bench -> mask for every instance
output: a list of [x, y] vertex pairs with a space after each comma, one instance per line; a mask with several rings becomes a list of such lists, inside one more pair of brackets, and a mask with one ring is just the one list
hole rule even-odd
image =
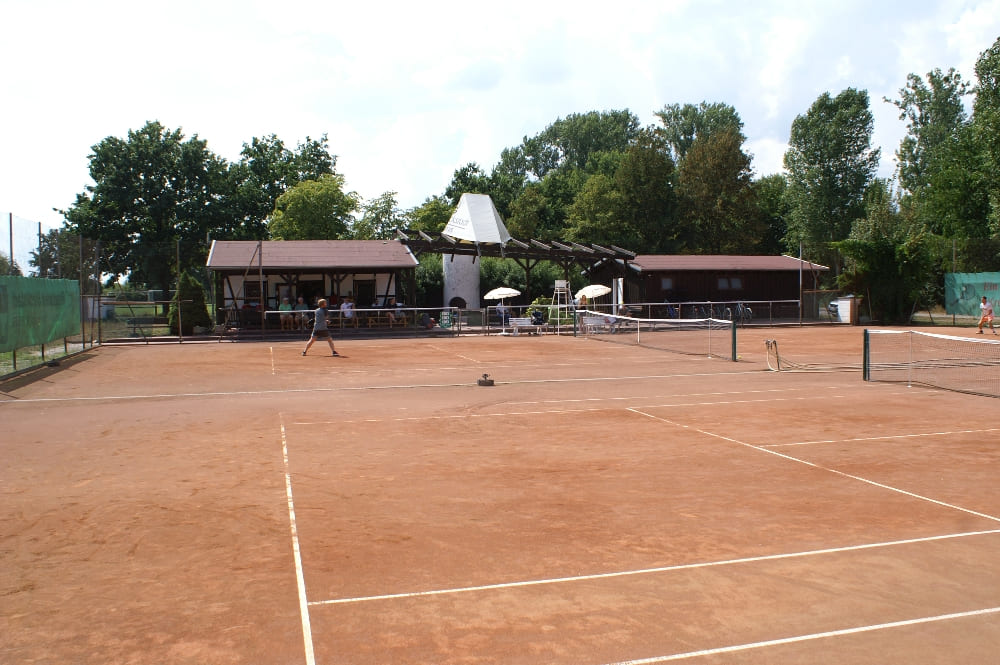
[[126, 319], [126, 323], [129, 327], [131, 336], [138, 336], [143, 329], [150, 328], [157, 325], [163, 326], [167, 324], [167, 317], [157, 316], [139, 316]]
[[594, 334], [604, 332], [615, 332], [616, 317], [610, 316], [582, 316], [582, 327], [584, 334]]
[[535, 325], [530, 317], [510, 317], [508, 325], [512, 328], [515, 335], [523, 328], [529, 334], [541, 334], [541, 328], [544, 326]]
[[401, 312], [394, 312], [392, 317], [389, 316], [389, 312], [372, 312], [367, 314], [367, 327], [371, 328], [392, 327], [405, 327], [409, 324], [405, 313]]

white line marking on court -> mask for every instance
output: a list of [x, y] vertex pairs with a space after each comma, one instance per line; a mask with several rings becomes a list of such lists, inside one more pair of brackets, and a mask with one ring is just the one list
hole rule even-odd
[[[317, 392], [359, 392], [363, 391], [464, 387], [475, 387], [475, 378], [465, 382], [398, 384], [366, 386], [317, 387], [307, 388], [234, 391], [215, 391], [191, 393], [171, 393], [109, 396], [93, 396], [34, 398], [0, 401], [2, 405], [88, 401], [126, 401], [130, 400], [203, 397], [262, 396], [280, 394], [299, 394]], [[611, 377], [593, 377], [507, 381], [496, 381], [496, 385], [509, 385], [553, 383], [631, 381], [638, 380], [667, 379], [683, 377], [718, 376], [754, 374], [763, 374], [760, 370], [735, 372], [646, 375]], [[360, 369], [357, 373], [368, 373]]]
[[888, 629], [987, 615], [1000, 612], [1000, 606], [976, 610], [870, 625], [757, 642], [655, 657], [615, 662], [607, 665], [646, 665], [692, 658], [730, 653], [747, 650], [788, 644], [826, 638], [843, 636]]
[[554, 578], [522, 581], [404, 593], [310, 601], [309, 605], [315, 606], [358, 603], [394, 599], [400, 599], [497, 590], [634, 576], [763, 562], [858, 551], [969, 537], [1000, 534], [1000, 529], [941, 535], [893, 541], [796, 552], [767, 555], [726, 560], [692, 563], [633, 570]]
[[691, 429], [702, 434], [730, 442], [742, 446], [776, 456], [814, 468], [907, 496], [996, 522], [1000, 522], [1000, 517], [983, 513], [921, 495], [828, 467], [760, 446], [743, 442], [733, 438], [704, 430], [699, 428], [691, 427], [632, 408], [628, 408], [638, 414], [676, 426]]
[[270, 353], [271, 371], [272, 375], [276, 375], [276, 371], [274, 353], [274, 349], [272, 345], [269, 349]]
[[959, 434], [986, 433], [1000, 431], [1000, 428], [987, 428], [982, 429], [947, 431], [924, 433], [889, 435], [866, 437], [860, 437], [844, 439], [815, 440], [811, 441], [789, 443], [769, 444], [761, 444], [761, 447], [768, 448], [799, 446], [818, 444], [871, 441], [912, 438], [944, 436]]
[[283, 415], [279, 414], [284, 468], [287, 504], [290, 522], [290, 527], [302, 626], [306, 660], [307, 665], [315, 665], [315, 661], [308, 603], [306, 592], [297, 527], [292, 490], [286, 430]]
[[[611, 397], [603, 397], [568, 399], [538, 400], [514, 402], [508, 402], [509, 405], [544, 404], [557, 403], [586, 402], [601, 401], [622, 401], [634, 399], [646, 400], [656, 398], [676, 397], [681, 396], [676, 394], [654, 395]], [[684, 393], [683, 397], [702, 396], [716, 396], [740, 394], [769, 394], [785, 392], [799, 392], [802, 388], [784, 388], [782, 389], [752, 390], [729, 391], [698, 393]], [[829, 386], [825, 389], [833, 390], [842, 389], [842, 386]]]

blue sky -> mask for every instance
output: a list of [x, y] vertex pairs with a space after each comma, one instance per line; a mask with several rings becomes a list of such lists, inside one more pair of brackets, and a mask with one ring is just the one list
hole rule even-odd
[[[45, 230], [62, 224], [54, 208], [66, 208], [90, 182], [87, 170], [90, 147], [109, 135], [122, 137], [151, 119], [206, 140], [211, 151], [235, 161], [244, 142], [273, 132], [290, 145], [326, 133], [348, 187], [368, 200], [393, 190], [404, 209], [444, 191], [455, 169], [473, 161], [489, 172], [502, 151], [571, 113], [628, 108], [648, 125], [664, 105], [706, 102], [730, 103], [740, 113], [758, 176], [780, 171], [791, 123], [823, 92], [837, 93], [849, 86], [868, 90], [875, 119], [875, 143], [882, 148], [882, 176], [894, 172], [893, 154], [906, 129], [884, 97], [897, 98], [907, 74], [954, 67], [972, 82], [975, 59], [1000, 36], [1000, 0], [729, 2], [670, 0], [608, 3], [550, 2], [396, 2], [338, 3], [295, 0], [284, 2], [178, 0], [168, 3], [93, 1], [0, 0], [5, 27], [0, 43], [0, 213], [15, 215], [15, 256], [22, 264], [39, 222]], [[5, 227], [0, 252], [9, 249]]]

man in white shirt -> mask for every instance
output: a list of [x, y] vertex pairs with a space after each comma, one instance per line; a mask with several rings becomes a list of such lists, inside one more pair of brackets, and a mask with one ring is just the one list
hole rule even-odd
[[994, 335], [997, 334], [993, 324], [994, 313], [993, 306], [986, 296], [983, 296], [980, 306], [982, 315], [978, 323], [978, 334], [982, 334], [984, 325], [988, 324]]

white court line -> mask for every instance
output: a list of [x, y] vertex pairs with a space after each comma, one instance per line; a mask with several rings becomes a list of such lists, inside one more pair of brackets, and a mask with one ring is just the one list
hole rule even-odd
[[[294, 426], [302, 426], [360, 423], [412, 422], [442, 420], [454, 420], [520, 416], [574, 414], [622, 409], [633, 411], [637, 409], [666, 408], [698, 406], [706, 406], [779, 402], [784, 401], [804, 401], [820, 399], [842, 398], [846, 395], [809, 395], [791, 398], [764, 398], [760, 399], [684, 402], [639, 405], [623, 407], [616, 405], [560, 409], [548, 409], [524, 411], [508, 411], [471, 414], [456, 414], [421, 416], [406, 416], [381, 418], [340, 419], [332, 421], [293, 421]], [[555, 403], [564, 401], [571, 402], [584, 400], [560, 400]]]
[[635, 413], [679, 427], [692, 430], [708, 436], [716, 438], [782, 458], [820, 470], [851, 479], [876, 487], [931, 503], [993, 521], [1000, 522], [1000, 517], [983, 513], [921, 495], [828, 467], [760, 446], [740, 441], [736, 439], [679, 423], [632, 408]]
[[883, 440], [928, 437], [945, 436], [959, 434], [986, 433], [1000, 431], [1000, 428], [988, 428], [982, 429], [963, 430], [908, 434], [889, 435], [866, 437], [859, 437], [844, 439], [839, 439], [819, 440], [790, 443], [768, 444], [759, 444], [763, 448], [772, 448], [798, 446], [833, 443], [842, 443]]
[[272, 345], [269, 349], [270, 353], [271, 371], [272, 375], [276, 375], [276, 370], [274, 354], [274, 348]]
[[[280, 394], [299, 394], [317, 392], [358, 392], [365, 391], [465, 387], [475, 387], [475, 377], [463, 382], [400, 384], [365, 386], [319, 387], [234, 391], [216, 391], [181, 393], [169, 393], [129, 395], [61, 397], [0, 400], [0, 405], [44, 403], [102, 401], [123, 401], [136, 400], [199, 397], [211, 397], [262, 396]], [[496, 385], [508, 385], [554, 383], [632, 381], [637, 380], [666, 379], [692, 377], [755, 374], [766, 375], [760, 369], [738, 372], [642, 375], [615, 377], [582, 377], [575, 378], [508, 381], [496, 381]]]
[[386, 600], [445, 595], [537, 586], [644, 575], [755, 563], [867, 550], [969, 537], [1000, 534], [1000, 529], [941, 535], [892, 541], [759, 556], [725, 560], [672, 565], [642, 569], [543, 579], [517, 581], [513, 582], [402, 593], [311, 601], [309, 605], [314, 606], [350, 604]]
[[982, 609], [885, 623], [790, 637], [751, 643], [648, 658], [621, 661], [607, 665], [645, 665], [722, 654], [820, 639], [843, 636], [888, 629], [987, 615], [1000, 612], [1000, 606]]
[[315, 665], [315, 661], [310, 619], [301, 556], [293, 498], [286, 431], [283, 415], [279, 414], [287, 502], [290, 524], [290, 529], [302, 626], [306, 660], [306, 665]]

